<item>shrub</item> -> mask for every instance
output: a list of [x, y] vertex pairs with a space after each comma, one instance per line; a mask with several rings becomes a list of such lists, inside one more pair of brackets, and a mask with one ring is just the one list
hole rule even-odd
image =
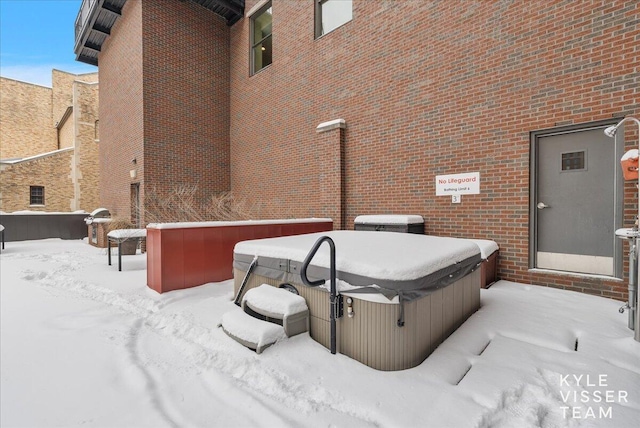
[[152, 190], [145, 190], [145, 204], [144, 219], [146, 223], [181, 222], [226, 221], [246, 220], [256, 218], [256, 210], [246, 206], [245, 201], [236, 199], [231, 192], [225, 192], [203, 199], [198, 193], [198, 186], [181, 185], [176, 187], [168, 195]]

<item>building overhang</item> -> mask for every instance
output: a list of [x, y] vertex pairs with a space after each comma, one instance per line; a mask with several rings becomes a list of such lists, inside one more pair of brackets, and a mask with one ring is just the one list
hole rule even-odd
[[[76, 60], [85, 63], [98, 66], [98, 57], [103, 45], [110, 34], [112, 28], [122, 14], [122, 10], [127, 0], [83, 0], [75, 22], [75, 42], [74, 51], [76, 55]], [[209, 10], [223, 18], [230, 27], [244, 16], [244, 0], [188, 0]]]

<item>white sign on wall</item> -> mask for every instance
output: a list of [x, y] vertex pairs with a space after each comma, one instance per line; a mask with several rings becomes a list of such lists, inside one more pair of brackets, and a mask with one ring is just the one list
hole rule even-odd
[[436, 196], [456, 195], [473, 194], [480, 194], [480, 176], [479, 172], [473, 172], [471, 173], [453, 174], [436, 176]]

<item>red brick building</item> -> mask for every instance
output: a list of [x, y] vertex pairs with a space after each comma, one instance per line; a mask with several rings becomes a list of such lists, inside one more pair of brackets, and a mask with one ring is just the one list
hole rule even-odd
[[[136, 202], [144, 206], [144, 191], [168, 192], [177, 184], [197, 184], [202, 197], [228, 190], [280, 217], [332, 217], [337, 228], [350, 229], [357, 214], [421, 214], [428, 234], [490, 239], [500, 244], [499, 276], [507, 280], [555, 286], [618, 298], [626, 295], [625, 268], [627, 245], [613, 236], [614, 229], [631, 224], [638, 205], [635, 183], [623, 181], [618, 159], [638, 141], [638, 130], [630, 125], [613, 140], [605, 136], [602, 129], [626, 116], [640, 116], [640, 4], [636, 1], [528, 1], [490, 2], [358, 0], [246, 0], [103, 0], [84, 3], [78, 18], [76, 51], [79, 60], [99, 65], [101, 134], [101, 204], [117, 215], [129, 215]], [[451, 195], [436, 196], [436, 176], [479, 173], [479, 194], [463, 194], [455, 204]]]

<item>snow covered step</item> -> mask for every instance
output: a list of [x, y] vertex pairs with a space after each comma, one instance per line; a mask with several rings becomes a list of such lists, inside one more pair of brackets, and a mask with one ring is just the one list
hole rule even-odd
[[242, 307], [244, 311], [255, 317], [274, 323], [282, 325], [287, 337], [293, 336], [308, 331], [309, 317], [309, 311], [304, 298], [289, 291], [283, 288], [277, 288], [267, 284], [263, 284], [255, 288], [248, 290], [245, 294], [242, 300]]
[[221, 326], [226, 334], [244, 346], [254, 350], [259, 354], [265, 349], [281, 339], [286, 337], [283, 327], [279, 325], [257, 319], [238, 309], [223, 314]]

